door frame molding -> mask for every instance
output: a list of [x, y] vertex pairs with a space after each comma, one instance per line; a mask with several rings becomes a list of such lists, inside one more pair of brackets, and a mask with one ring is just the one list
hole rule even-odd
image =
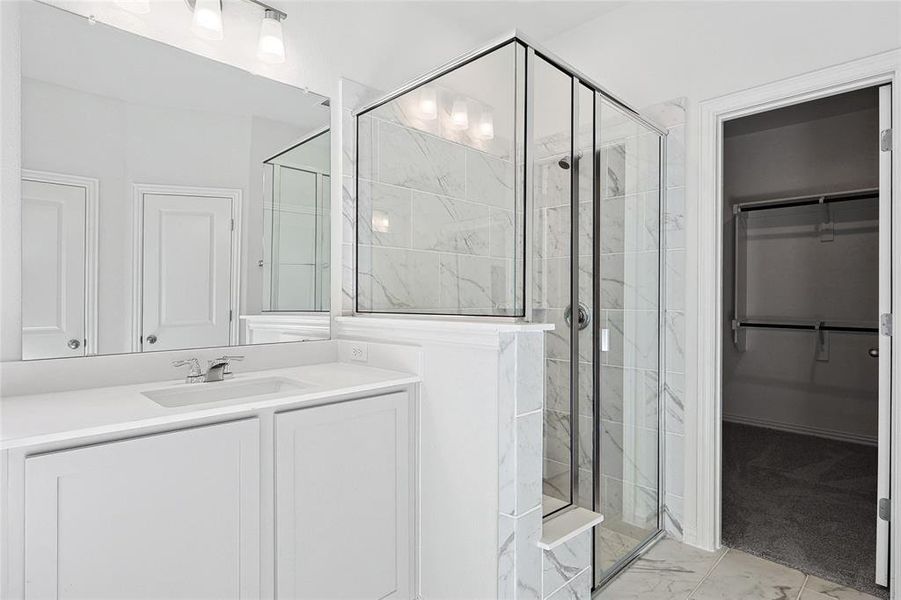
[[98, 297], [99, 192], [100, 188], [99, 179], [54, 172], [21, 168], [21, 179], [30, 181], [80, 187], [85, 190], [85, 264], [84, 287], [84, 324], [85, 356], [97, 355], [99, 351]]
[[231, 233], [230, 255], [230, 308], [233, 312], [229, 327], [229, 347], [239, 343], [240, 327], [241, 254], [242, 238], [243, 193], [241, 189], [155, 184], [133, 183], [132, 271], [132, 299], [131, 352], [143, 352], [141, 341], [143, 325], [143, 268], [144, 248], [143, 239], [144, 217], [144, 194], [154, 194], [184, 196], [226, 198], [231, 199], [231, 217], [234, 223]]
[[[729, 119], [753, 114], [857, 89], [893, 83], [892, 109], [897, 121], [901, 118], [901, 50], [894, 50], [700, 102], [697, 129], [699, 142], [698, 203], [695, 212], [696, 226], [689, 236], [686, 279], [694, 282], [698, 297], [688, 303], [698, 330], [697, 350], [692, 362], [687, 361], [687, 398], [697, 398], [694, 412], [687, 403], [685, 460], [686, 506], [684, 537], [687, 543], [710, 550], [721, 546], [721, 435], [722, 403], [721, 376], [722, 346], [721, 329], [722, 287], [722, 177], [723, 123]], [[897, 575], [901, 573], [901, 533], [893, 528], [890, 541], [891, 555], [890, 584], [893, 591]], [[893, 467], [901, 462], [901, 411], [894, 411], [891, 424], [892, 438], [891, 459]], [[901, 155], [898, 128], [895, 124], [892, 182], [894, 198], [901, 189]], [[892, 338], [892, 398], [898, 398], [901, 355], [896, 339]], [[892, 313], [901, 316], [901, 275], [896, 274], [892, 283]], [[892, 476], [892, 514], [901, 514], [901, 477]], [[893, 239], [901, 241], [901, 211], [893, 211], [891, 232]], [[894, 244], [892, 255], [895, 266], [901, 261], [901, 244]]]

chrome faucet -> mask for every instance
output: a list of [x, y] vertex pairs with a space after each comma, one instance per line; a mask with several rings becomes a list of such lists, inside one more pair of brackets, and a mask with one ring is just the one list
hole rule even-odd
[[221, 381], [231, 375], [230, 364], [231, 361], [240, 361], [244, 359], [244, 356], [234, 356], [226, 355], [208, 362], [208, 368], [204, 380], [206, 382], [212, 382]]
[[198, 359], [193, 357], [189, 359], [173, 361], [172, 366], [176, 367], [189, 366], [190, 368], [185, 380], [188, 384], [207, 382], [215, 382], [222, 381], [226, 378], [232, 375], [230, 368], [230, 362], [243, 360], [245, 356], [231, 356], [228, 355], [209, 361], [205, 375], [202, 371]]

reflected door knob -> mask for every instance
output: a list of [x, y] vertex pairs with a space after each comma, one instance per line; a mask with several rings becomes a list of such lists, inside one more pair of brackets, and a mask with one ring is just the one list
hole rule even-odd
[[67, 345], [69, 348], [74, 350], [78, 349], [81, 345], [81, 344], [80, 340], [76, 339], [72, 339], [68, 340]]
[[156, 336], [152, 334], [147, 336], [146, 341], [150, 344], [155, 344], [157, 341], [157, 336]]

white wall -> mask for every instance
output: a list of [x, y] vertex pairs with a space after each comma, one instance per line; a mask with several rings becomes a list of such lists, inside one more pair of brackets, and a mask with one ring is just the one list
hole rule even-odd
[[[809, 332], [745, 330], [746, 348], [741, 352], [732, 341], [733, 204], [767, 198], [819, 194], [878, 187], [878, 95], [874, 88], [726, 123], [724, 139], [723, 320], [723, 419], [855, 440], [876, 441], [878, 418], [878, 363], [866, 351], [878, 345], [876, 335], [829, 333], [829, 360], [816, 359], [817, 336]], [[878, 316], [878, 208], [876, 199], [831, 205], [835, 232], [832, 241], [821, 241], [815, 230], [825, 213], [817, 207], [747, 213], [748, 241], [742, 243], [740, 255], [748, 260], [743, 271], [743, 316], [868, 322], [875, 326]]]

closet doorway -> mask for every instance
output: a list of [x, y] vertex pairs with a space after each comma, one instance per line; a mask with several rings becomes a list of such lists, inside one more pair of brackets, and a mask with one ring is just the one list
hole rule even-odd
[[721, 543], [881, 598], [888, 598], [889, 535], [887, 511], [889, 490], [891, 337], [882, 334], [892, 324], [880, 316], [891, 312], [891, 154], [881, 140], [881, 132], [890, 129], [891, 86], [883, 84], [725, 121], [722, 142], [722, 384]]

